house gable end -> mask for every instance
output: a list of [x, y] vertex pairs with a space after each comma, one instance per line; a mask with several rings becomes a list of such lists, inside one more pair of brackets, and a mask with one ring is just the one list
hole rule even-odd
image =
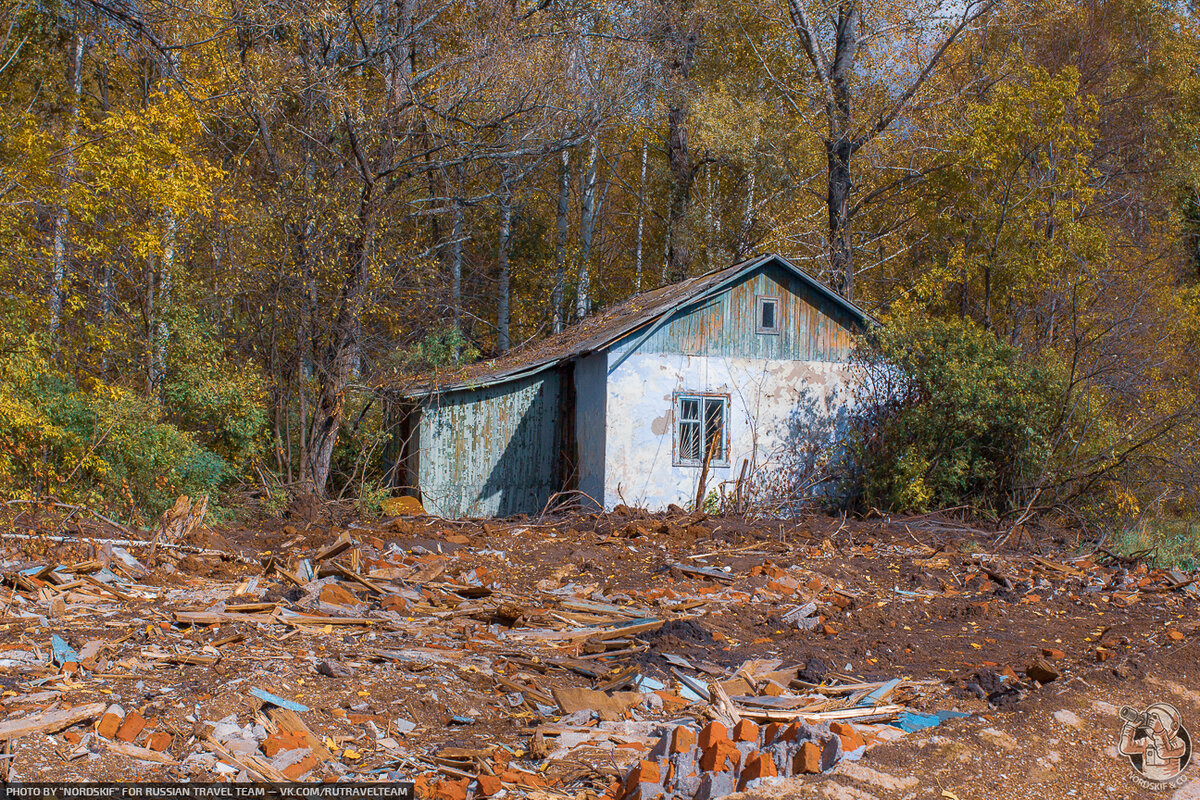
[[[842, 362], [849, 360], [855, 333], [861, 330], [864, 320], [781, 259], [771, 259], [742, 274], [714, 295], [698, 298], [678, 308], [657, 323], [627, 334], [613, 344], [610, 350], [613, 365], [632, 352], [797, 361]], [[762, 311], [764, 303], [773, 303], [775, 330], [764, 329]]]

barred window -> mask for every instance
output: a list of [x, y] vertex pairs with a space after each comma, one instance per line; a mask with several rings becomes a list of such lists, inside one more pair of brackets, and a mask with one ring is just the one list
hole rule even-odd
[[707, 460], [709, 464], [726, 464], [728, 459], [726, 426], [727, 422], [728, 398], [723, 395], [681, 394], [676, 396], [676, 444], [676, 464], [701, 466]]

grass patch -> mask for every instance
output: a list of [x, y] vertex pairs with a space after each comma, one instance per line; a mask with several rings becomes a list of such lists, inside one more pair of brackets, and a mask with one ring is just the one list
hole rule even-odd
[[1151, 551], [1146, 561], [1155, 567], [1176, 568], [1186, 572], [1192, 572], [1200, 568], [1200, 517], [1189, 516], [1185, 517], [1158, 517], [1144, 520], [1123, 532], [1117, 539], [1117, 549], [1125, 555], [1143, 551]]

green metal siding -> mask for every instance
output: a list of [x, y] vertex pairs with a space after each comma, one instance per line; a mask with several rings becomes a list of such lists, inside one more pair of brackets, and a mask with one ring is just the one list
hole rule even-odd
[[[640, 333], [635, 331], [614, 347], [615, 353], [626, 353], [632, 348], [643, 354], [655, 353], [809, 361], [843, 362], [849, 359], [853, 344], [854, 321], [845, 310], [835, 305], [793, 274], [770, 262], [701, 307], [680, 310], [642, 342]], [[758, 333], [756, 298], [761, 295], [779, 297], [779, 333]]]
[[553, 370], [529, 378], [479, 389], [467, 389], [437, 396], [422, 408], [419, 436], [420, 457], [419, 466], [421, 494], [427, 511], [446, 517], [499, 516], [540, 511], [559, 487], [555, 487], [559, 428], [558, 417], [559, 377]]

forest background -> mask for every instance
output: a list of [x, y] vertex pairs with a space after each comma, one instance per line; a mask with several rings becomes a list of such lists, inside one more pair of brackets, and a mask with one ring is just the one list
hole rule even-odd
[[47, 503], [84, 504], [147, 525], [180, 494], [220, 494], [216, 512], [234, 514], [238, 496], [277, 511], [295, 497], [356, 498], [370, 511], [390, 490], [383, 452], [391, 436], [379, 387], [398, 375], [446, 368], [532, 342], [632, 295], [766, 251], [782, 252], [885, 323], [859, 357], [880, 388], [862, 403], [848, 503], [859, 511], [963, 509], [1009, 526], [1042, 514], [1192, 567], [1200, 538], [1200, 369], [1200, 32], [1192, 5], [1161, 0], [417, 0], [2, 0], [0, 33], [0, 497], [11, 510]]

